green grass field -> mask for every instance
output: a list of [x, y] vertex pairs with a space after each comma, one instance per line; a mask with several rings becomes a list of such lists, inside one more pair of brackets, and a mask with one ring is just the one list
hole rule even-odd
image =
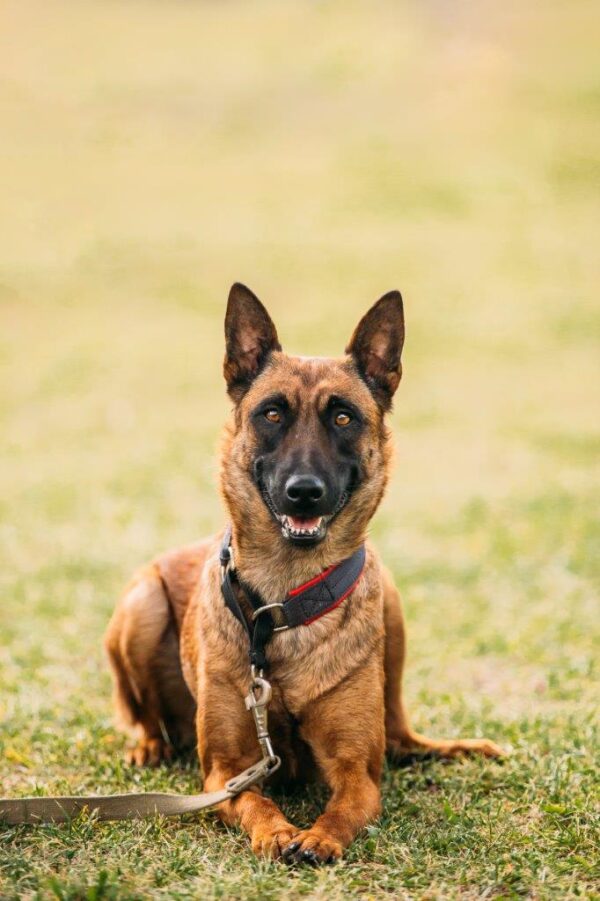
[[[600, 17], [592, 2], [503, 3], [191, 3], [10, 0], [3, 4], [0, 107], [0, 762], [2, 795], [198, 789], [200, 775], [193, 761], [149, 772], [132, 772], [120, 762], [125, 740], [114, 732], [101, 636], [117, 594], [135, 566], [162, 549], [217, 529], [224, 520], [215, 485], [217, 437], [228, 410], [220, 374], [224, 304], [231, 281], [245, 280], [270, 307], [287, 350], [339, 354], [360, 314], [383, 292], [397, 286], [405, 296], [407, 331], [405, 373], [393, 416], [398, 451], [394, 479], [371, 532], [402, 588], [409, 627], [408, 695], [417, 727], [434, 735], [487, 735], [513, 750], [507, 763], [468, 761], [385, 771], [383, 818], [356, 842], [336, 869], [294, 871], [253, 858], [244, 835], [219, 827], [213, 815], [103, 826], [84, 817], [68, 827], [0, 830], [0, 898], [328, 899], [600, 898], [598, 851], [599, 448], [598, 186], [600, 178], [600, 70], [595, 39]], [[307, 792], [281, 801], [299, 827], [313, 820], [325, 796]]]

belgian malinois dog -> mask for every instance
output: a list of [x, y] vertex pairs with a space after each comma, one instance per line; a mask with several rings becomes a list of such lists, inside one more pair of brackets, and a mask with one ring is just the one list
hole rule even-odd
[[[469, 751], [496, 758], [504, 752], [489, 739], [432, 740], [412, 730], [402, 701], [401, 680], [405, 653], [405, 631], [399, 597], [390, 575], [366, 537], [367, 527], [382, 498], [390, 470], [391, 434], [385, 419], [400, 381], [404, 328], [403, 303], [398, 291], [387, 293], [362, 318], [341, 358], [326, 359], [285, 355], [266, 307], [245, 287], [237, 283], [231, 289], [226, 314], [224, 375], [234, 411], [225, 431], [220, 472], [221, 491], [229, 517], [238, 602], [250, 621], [256, 604], [268, 607], [276, 628], [278, 608], [302, 588], [329, 580], [327, 601], [294, 627], [273, 631], [265, 650], [273, 693], [269, 714], [273, 744], [284, 763], [276, 775], [281, 781], [323, 779], [332, 792], [325, 811], [309, 829], [299, 830], [257, 786], [220, 805], [219, 814], [228, 824], [240, 824], [250, 835], [254, 852], [290, 862], [335, 862], [360, 830], [380, 813], [380, 779], [385, 751], [394, 758], [420, 753], [451, 757]], [[196, 742], [207, 791], [216, 790], [259, 758], [257, 738], [244, 701], [250, 676], [247, 632], [225, 604], [221, 587], [220, 534], [158, 557], [134, 577], [111, 618], [105, 641], [114, 677], [114, 699], [122, 720], [137, 735], [137, 745], [128, 752], [131, 763], [155, 765], [171, 757], [174, 748]], [[349, 590], [336, 594], [336, 568], [361, 554], [359, 576]]]

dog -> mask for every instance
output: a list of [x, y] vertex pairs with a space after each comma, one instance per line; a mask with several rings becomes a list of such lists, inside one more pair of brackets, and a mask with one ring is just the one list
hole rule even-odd
[[[300, 831], [257, 786], [220, 805], [219, 814], [226, 823], [241, 825], [249, 834], [254, 852], [268, 857], [313, 864], [335, 862], [363, 827], [380, 815], [380, 780], [385, 753], [396, 759], [419, 753], [449, 758], [465, 752], [500, 758], [503, 750], [488, 739], [434, 740], [412, 731], [402, 699], [401, 682], [405, 653], [405, 630], [398, 591], [365, 533], [388, 482], [392, 453], [391, 432], [386, 420], [402, 374], [401, 359], [405, 333], [402, 297], [396, 290], [385, 295], [363, 316], [342, 357], [333, 359], [285, 355], [268, 311], [249, 289], [238, 283], [231, 288], [226, 311], [224, 377], [234, 410], [224, 433], [219, 484], [230, 521], [231, 549], [236, 575], [235, 596], [248, 622], [257, 606], [267, 606], [274, 630], [283, 601], [303, 587], [332, 577], [341, 561], [359, 561], [360, 572], [343, 597], [330, 596], [324, 610], [293, 628], [272, 631], [265, 652], [272, 693], [269, 715], [273, 744], [283, 763], [273, 782], [325, 780], [332, 796], [313, 826]], [[221, 587], [222, 533], [158, 557], [135, 575], [112, 616], [104, 641], [114, 680], [114, 701], [122, 721], [138, 738], [127, 759], [135, 765], [156, 765], [172, 756], [175, 749], [196, 743], [207, 791], [215, 791], [259, 758], [259, 744], [244, 700], [250, 679], [247, 631], [225, 603]]]

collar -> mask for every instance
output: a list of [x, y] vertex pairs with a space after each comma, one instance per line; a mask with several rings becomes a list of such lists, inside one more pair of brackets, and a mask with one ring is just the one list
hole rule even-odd
[[[260, 670], [266, 668], [265, 646], [274, 632], [287, 630], [302, 625], [309, 625], [341, 604], [352, 592], [360, 579], [364, 568], [366, 553], [364, 543], [351, 556], [290, 591], [286, 598], [277, 603], [265, 604], [257, 593], [239, 579], [235, 571], [231, 543], [231, 525], [225, 531], [220, 551], [220, 558], [222, 578], [221, 588], [225, 604], [246, 630], [250, 641], [250, 663]], [[247, 620], [241, 608], [233, 584], [234, 580], [240, 586], [253, 610], [251, 622]], [[274, 611], [278, 611], [276, 626], [273, 616]]]

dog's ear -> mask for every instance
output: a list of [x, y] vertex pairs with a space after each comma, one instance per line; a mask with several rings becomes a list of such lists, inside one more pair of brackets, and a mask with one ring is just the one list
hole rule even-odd
[[228, 393], [234, 401], [239, 402], [255, 378], [265, 365], [272, 351], [281, 349], [275, 327], [265, 308], [255, 295], [246, 287], [239, 283], [235, 283], [230, 290], [225, 320], [226, 353], [224, 363], [224, 372]]
[[400, 382], [402, 372], [401, 357], [405, 334], [402, 295], [397, 291], [391, 291], [380, 298], [361, 320], [356, 328], [348, 346], [345, 351], [352, 356], [360, 373], [383, 410], [388, 410], [391, 406], [392, 398]]

